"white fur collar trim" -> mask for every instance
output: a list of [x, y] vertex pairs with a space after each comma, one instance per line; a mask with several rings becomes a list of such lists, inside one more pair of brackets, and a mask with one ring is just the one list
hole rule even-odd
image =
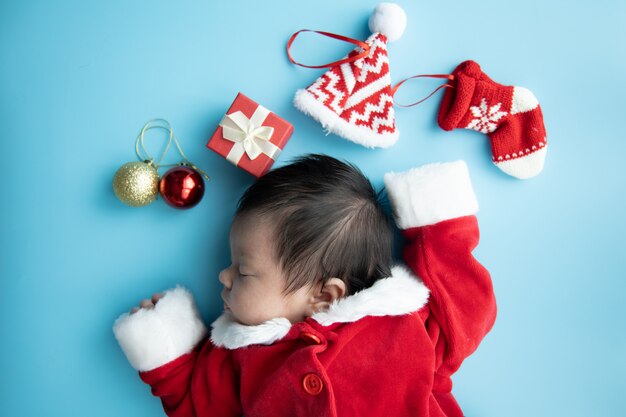
[[[392, 276], [378, 281], [373, 286], [348, 297], [335, 301], [328, 310], [314, 314], [311, 318], [325, 327], [337, 323], [347, 323], [357, 321], [367, 316], [395, 316], [408, 314], [417, 311], [427, 303], [429, 292], [428, 288], [414, 275], [405, 267], [397, 266], [392, 269]], [[236, 322], [230, 313], [224, 312], [212, 325], [211, 341], [217, 346], [229, 349], [235, 349], [255, 344], [262, 344], [269, 345], [283, 338], [290, 330], [291, 324], [287, 318], [276, 318], [259, 325], [251, 326], [243, 325]]]
[[348, 297], [336, 301], [325, 311], [314, 314], [311, 318], [325, 326], [340, 323], [354, 322], [366, 316], [392, 316], [403, 315], [417, 311], [428, 301], [429, 289], [414, 275], [405, 267], [397, 266], [392, 269], [392, 276], [375, 282], [373, 286]]
[[224, 312], [212, 325], [211, 340], [213, 344], [219, 347], [224, 347], [228, 349], [235, 349], [255, 344], [264, 344], [268, 345], [283, 338], [289, 331], [291, 327], [290, 321], [285, 318], [275, 318], [259, 325], [250, 326], [241, 324], [235, 321], [232, 315], [228, 312]]

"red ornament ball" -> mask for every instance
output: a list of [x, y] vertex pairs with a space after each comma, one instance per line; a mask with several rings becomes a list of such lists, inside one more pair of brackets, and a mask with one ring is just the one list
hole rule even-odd
[[177, 166], [167, 171], [160, 181], [159, 188], [161, 196], [168, 205], [178, 209], [188, 209], [198, 204], [204, 195], [204, 181], [202, 177], [198, 172], [191, 168], [186, 166]]

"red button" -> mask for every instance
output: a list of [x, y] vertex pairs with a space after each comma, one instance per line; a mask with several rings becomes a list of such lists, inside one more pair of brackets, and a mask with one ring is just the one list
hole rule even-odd
[[321, 344], [321, 341], [319, 337], [312, 333], [305, 332], [301, 334], [301, 339], [311, 344]]
[[317, 375], [313, 373], [308, 373], [303, 379], [303, 387], [306, 392], [311, 395], [316, 395], [320, 394], [323, 389], [323, 382], [321, 378]]

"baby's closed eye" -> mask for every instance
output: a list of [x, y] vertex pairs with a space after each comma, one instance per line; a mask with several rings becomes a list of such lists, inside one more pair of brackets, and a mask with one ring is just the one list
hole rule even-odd
[[252, 271], [245, 269], [240, 269], [238, 272], [240, 276], [245, 277], [253, 276], [254, 275], [253, 271]]

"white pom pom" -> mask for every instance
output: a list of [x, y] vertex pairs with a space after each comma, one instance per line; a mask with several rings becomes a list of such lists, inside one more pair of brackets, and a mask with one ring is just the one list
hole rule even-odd
[[379, 32], [385, 35], [389, 42], [395, 41], [401, 37], [406, 27], [407, 19], [405, 12], [398, 4], [392, 3], [380, 3], [376, 8], [370, 17], [369, 22], [369, 28], [374, 33]]

